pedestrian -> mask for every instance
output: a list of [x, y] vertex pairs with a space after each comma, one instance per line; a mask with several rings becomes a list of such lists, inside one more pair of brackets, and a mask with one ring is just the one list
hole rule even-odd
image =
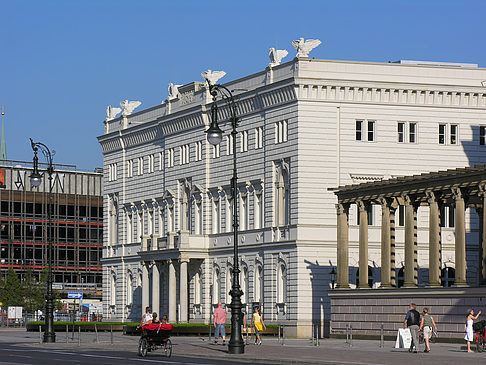
[[418, 337], [418, 333], [420, 321], [420, 315], [416, 308], [416, 303], [410, 303], [409, 310], [406, 315], [403, 327], [404, 329], [408, 327], [410, 330], [412, 339], [409, 351], [410, 352], [418, 353], [418, 343], [419, 345]]
[[218, 301], [218, 306], [216, 310], [214, 312], [214, 322], [215, 330], [214, 343], [216, 344], [218, 343], [218, 339], [221, 335], [223, 346], [225, 343], [225, 326], [227, 317], [227, 313], [225, 309], [222, 308], [222, 303]]
[[151, 321], [147, 322], [147, 324], [151, 323], [156, 324], [160, 324], [160, 322], [158, 318], [158, 316], [156, 312], [153, 312], [153, 317]]
[[146, 310], [141, 319], [140, 324], [136, 327], [139, 328], [145, 324], [149, 323], [153, 318], [151, 311], [151, 308], [148, 306], [147, 305]]
[[261, 345], [262, 344], [260, 331], [261, 332], [263, 329], [267, 329], [263, 321], [260, 308], [259, 306], [256, 306], [254, 310], [254, 311], [251, 324], [254, 326], [255, 334], [256, 335], [255, 344]]
[[423, 307], [423, 313], [420, 325], [419, 331], [423, 330], [424, 337], [425, 343], [425, 348], [424, 352], [426, 353], [430, 352], [430, 339], [432, 335], [432, 325], [437, 333], [437, 327], [433, 317], [429, 315], [429, 311], [427, 307]]
[[474, 316], [474, 311], [473, 309], [469, 309], [467, 313], [467, 320], [465, 326], [465, 332], [466, 334], [464, 339], [467, 341], [467, 351], [471, 353], [472, 352], [470, 345], [473, 340], [474, 340], [473, 325], [473, 320], [477, 319], [481, 313], [481, 311], [478, 312], [476, 316]]

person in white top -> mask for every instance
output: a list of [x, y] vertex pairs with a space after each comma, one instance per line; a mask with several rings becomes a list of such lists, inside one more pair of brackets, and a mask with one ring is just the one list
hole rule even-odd
[[468, 352], [475, 352], [471, 350], [471, 349], [470, 345], [473, 340], [474, 342], [473, 324], [473, 320], [477, 319], [481, 313], [481, 311], [478, 312], [476, 316], [474, 316], [474, 311], [473, 309], [469, 309], [467, 315], [467, 320], [465, 326], [465, 332], [466, 334], [464, 339], [467, 341], [467, 348]]
[[142, 317], [142, 318], [139, 325], [136, 327], [138, 328], [142, 326], [150, 321], [152, 321], [153, 317], [151, 312], [151, 308], [150, 307], [146, 307], [146, 310]]

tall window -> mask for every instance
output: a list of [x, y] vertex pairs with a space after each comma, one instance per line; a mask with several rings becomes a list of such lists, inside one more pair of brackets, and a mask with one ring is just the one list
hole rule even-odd
[[139, 157], [138, 160], [138, 175], [142, 175], [144, 171], [143, 161], [143, 157]]
[[191, 145], [187, 144], [185, 145], [184, 145], [179, 148], [180, 156], [180, 165], [186, 164], [190, 162], [190, 146]]
[[288, 138], [288, 125], [287, 120], [283, 120], [275, 123], [275, 144], [286, 142], [287, 142]]
[[109, 235], [110, 239], [110, 243], [113, 245], [118, 243], [118, 205], [116, 198], [112, 195], [110, 198], [110, 217], [109, 215], [110, 222], [109, 226], [110, 228]]
[[158, 153], [159, 165], [159, 171], [162, 171], [163, 169], [163, 156], [162, 152], [160, 152]]
[[109, 164], [108, 167], [108, 181], [113, 181], [117, 180], [117, 163], [113, 163], [115, 164]]
[[262, 201], [262, 192], [257, 192], [255, 189], [254, 194], [254, 229], [258, 229], [263, 227], [263, 213], [262, 206], [263, 208]]
[[363, 121], [361, 120], [356, 120], [356, 139], [357, 141], [361, 141], [362, 140], [363, 130]]
[[195, 198], [194, 202], [195, 206], [195, 222], [194, 233], [198, 235], [202, 234], [203, 220], [202, 208], [202, 204], [201, 200], [196, 200]]
[[225, 298], [227, 304], [231, 302], [231, 297], [229, 293], [232, 289], [233, 279], [233, 270], [231, 267], [227, 267], [226, 274], [226, 286], [225, 290], [226, 294]]
[[249, 287], [248, 272], [248, 268], [244, 265], [242, 269], [240, 272], [240, 285], [241, 289], [243, 292], [243, 296], [241, 297], [242, 303], [247, 304], [245, 303], [249, 303]]
[[231, 232], [232, 230], [233, 216], [233, 198], [230, 194], [226, 194], [226, 203], [225, 220], [225, 224], [226, 232]]
[[174, 211], [174, 207], [173, 205], [169, 205], [168, 210], [168, 228], [169, 232], [174, 232], [175, 230], [175, 222]]
[[254, 294], [254, 301], [257, 302], [261, 302], [263, 298], [263, 270], [261, 266], [260, 265], [256, 265], [255, 277]]
[[479, 143], [481, 145], [486, 145], [486, 127], [484, 126], [480, 126], [480, 130]]
[[446, 136], [446, 125], [444, 124], [439, 124], [439, 144], [445, 144]]
[[133, 177], [133, 160], [128, 160], [127, 163], [127, 177]]
[[276, 209], [277, 219], [276, 221], [278, 226], [284, 226], [289, 224], [290, 218], [290, 200], [289, 177], [288, 168], [286, 163], [282, 163], [277, 170], [276, 193]]
[[116, 276], [113, 272], [111, 275], [110, 296], [110, 304], [111, 306], [115, 306], [116, 304]]
[[287, 273], [285, 265], [281, 262], [278, 266], [277, 273], [277, 303], [281, 304], [286, 302], [287, 288]]
[[127, 303], [128, 305], [132, 305], [133, 301], [133, 289], [134, 279], [132, 275], [133, 274], [129, 274], [127, 280]]
[[220, 144], [216, 144], [218, 145], [212, 145], [213, 157], [214, 158], [219, 158], [220, 156]]
[[245, 193], [244, 194], [240, 193], [240, 229], [243, 230], [248, 230], [248, 195], [249, 194]]
[[256, 128], [255, 129], [255, 149], [263, 148], [263, 127], [258, 127]]
[[215, 234], [220, 233], [220, 201], [219, 199], [215, 199], [213, 198], [212, 202], [213, 207], [213, 211], [212, 218], [213, 218], [212, 225], [212, 233]]
[[197, 141], [199, 142], [195, 142], [195, 161], [201, 161], [202, 159], [202, 145], [203, 145], [201, 141]]
[[174, 150], [175, 149], [171, 148], [167, 150], [167, 167], [169, 167], [169, 168], [174, 166]]
[[247, 152], [248, 150], [248, 131], [244, 131], [240, 132], [240, 152]]
[[220, 301], [221, 289], [221, 277], [219, 268], [215, 268], [213, 272], [213, 284], [212, 303], [214, 304], [218, 303]]
[[202, 274], [201, 270], [199, 270], [195, 273], [194, 280], [194, 304], [199, 306], [202, 302]]
[[405, 123], [403, 122], [398, 122], [397, 128], [398, 136], [398, 142], [401, 143], [405, 142]]
[[409, 142], [412, 143], [416, 143], [416, 123], [409, 123]]
[[233, 153], [233, 136], [231, 135], [227, 135], [225, 136], [226, 140], [226, 155], [232, 155]]
[[154, 171], [154, 167], [155, 155], [152, 154], [148, 156], [148, 171], [149, 173], [153, 173]]
[[454, 207], [446, 206], [441, 206], [440, 211], [440, 226], [443, 227], [447, 228], [451, 228], [455, 227], [455, 209]]
[[451, 124], [450, 127], [450, 144], [453, 145], [457, 144], [457, 139], [458, 125], [454, 124]]
[[129, 213], [128, 211], [126, 216], [127, 226], [127, 243], [131, 243], [133, 239], [133, 235], [132, 216], [131, 210]]
[[368, 141], [374, 141], [375, 139], [375, 122], [373, 121], [368, 121], [367, 125], [368, 129]]

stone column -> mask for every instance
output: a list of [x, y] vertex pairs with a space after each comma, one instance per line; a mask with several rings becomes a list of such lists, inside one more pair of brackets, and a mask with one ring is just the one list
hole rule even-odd
[[157, 261], [156, 263], [155, 261], [152, 266], [152, 312], [157, 312], [160, 318], [160, 272]]
[[486, 184], [485, 183], [479, 185], [480, 194], [479, 194], [482, 200], [482, 208], [480, 212], [480, 233], [481, 231], [479, 250], [478, 255], [479, 253], [479, 285], [486, 285]]
[[180, 312], [181, 310], [180, 316], [181, 322], [186, 323], [188, 322], [188, 267], [189, 259], [183, 258], [180, 262]]
[[145, 312], [145, 308], [149, 306], [149, 276], [148, 267], [146, 263], [142, 261], [142, 316]]
[[439, 217], [440, 211], [435, 192], [430, 191], [426, 191], [426, 193], [429, 205], [429, 286], [441, 286], [440, 271], [441, 267], [440, 250], [440, 221]]
[[390, 204], [389, 200], [385, 198], [380, 198], [380, 202], [382, 210], [381, 240], [381, 287], [387, 288], [391, 286], [391, 245]]
[[410, 195], [404, 195], [403, 197], [405, 208], [405, 264], [404, 283], [404, 287], [416, 287], [417, 285], [415, 279], [415, 270], [416, 266], [415, 257], [416, 244], [415, 229], [416, 231], [415, 222], [415, 208], [411, 199]]
[[344, 204], [340, 203], [336, 204], [337, 214], [337, 288], [349, 288], [349, 238], [348, 240], [349, 233], [348, 220], [349, 208], [349, 204]]
[[174, 262], [173, 260], [169, 260], [168, 270], [169, 278], [169, 322], [175, 323], [177, 322], [176, 313], [176, 275], [175, 271]]
[[357, 202], [359, 213], [359, 220], [360, 218], [359, 227], [359, 288], [369, 288], [368, 281], [368, 213], [367, 209], [369, 205], [361, 200]]
[[465, 227], [465, 204], [463, 192], [460, 188], [452, 188], [452, 192], [455, 200], [455, 267], [455, 286], [467, 286], [466, 277], [466, 250]]
[[393, 203], [389, 205], [390, 213], [390, 285], [394, 288], [396, 285], [396, 277], [395, 246], [395, 222], [397, 202], [396, 199], [393, 199]]

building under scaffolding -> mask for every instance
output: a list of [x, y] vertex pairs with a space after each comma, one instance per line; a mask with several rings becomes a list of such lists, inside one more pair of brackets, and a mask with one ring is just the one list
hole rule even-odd
[[[75, 291], [82, 292], [87, 296], [101, 297], [102, 272], [101, 260], [103, 233], [103, 202], [102, 191], [103, 177], [101, 172], [78, 172], [75, 166], [65, 165], [55, 165], [52, 183], [53, 198], [52, 203], [53, 279], [55, 289], [62, 292]], [[13, 268], [22, 277], [29, 269], [38, 280], [48, 264], [49, 222], [47, 218], [49, 203], [49, 182], [46, 175], [39, 187], [32, 187], [29, 179], [32, 169], [31, 162], [0, 161], [0, 272], [4, 278], [8, 269]]]

